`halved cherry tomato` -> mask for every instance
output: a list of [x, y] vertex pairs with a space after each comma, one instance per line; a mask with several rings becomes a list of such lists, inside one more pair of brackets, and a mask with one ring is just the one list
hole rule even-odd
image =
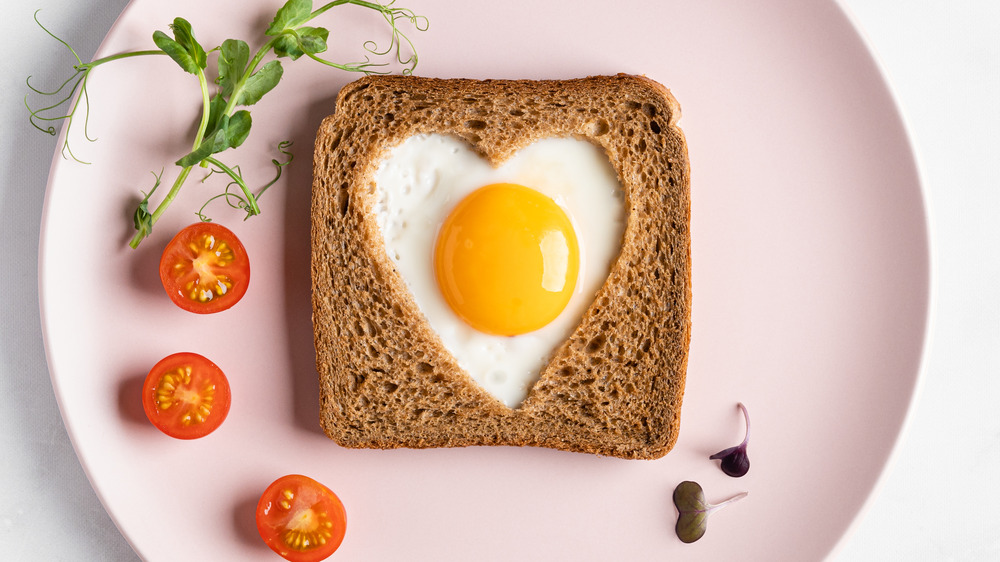
[[203, 437], [218, 428], [227, 416], [230, 406], [230, 389], [228, 381], [221, 369], [208, 359], [196, 353], [183, 352], [168, 356], [157, 363], [147, 375], [143, 388], [142, 402], [145, 413], [154, 426], [169, 436], [181, 439], [191, 439]]
[[246, 293], [250, 278], [249, 260], [245, 248], [233, 232], [219, 224], [208, 222], [200, 222], [185, 227], [168, 243], [161, 257], [159, 269], [161, 281], [165, 290], [175, 304], [187, 311], [204, 314], [226, 310], [238, 302]]
[[346, 530], [346, 513], [342, 503], [335, 493], [325, 486], [309, 477], [294, 474], [280, 477], [266, 489], [257, 505], [256, 520], [258, 530], [265, 543], [280, 556], [292, 562], [316, 562], [329, 557], [342, 543]]

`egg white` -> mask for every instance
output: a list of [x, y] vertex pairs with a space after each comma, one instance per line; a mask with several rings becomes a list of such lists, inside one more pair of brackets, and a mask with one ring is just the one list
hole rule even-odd
[[[415, 135], [394, 148], [380, 165], [375, 176], [376, 192], [375, 217], [384, 239], [387, 255], [396, 265], [419, 308], [457, 362], [476, 382], [512, 409], [522, 403], [554, 349], [571, 335], [602, 284], [619, 252], [625, 224], [624, 198], [617, 176], [602, 149], [585, 140], [570, 138], [546, 138], [521, 150], [498, 168], [494, 168], [460, 139], [443, 135]], [[495, 336], [476, 331], [458, 317], [446, 303], [436, 281], [434, 270], [434, 248], [440, 226], [456, 204], [479, 187], [502, 182], [521, 184], [549, 196], [566, 212], [576, 232], [580, 250], [580, 274], [573, 294], [566, 308], [555, 320], [539, 330], [516, 336]]]

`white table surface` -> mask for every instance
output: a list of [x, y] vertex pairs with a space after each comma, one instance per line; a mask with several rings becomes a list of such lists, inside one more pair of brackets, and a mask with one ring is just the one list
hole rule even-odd
[[[932, 226], [933, 304], [930, 338], [918, 398], [900, 442], [875, 496], [832, 558], [837, 561], [926, 560], [1000, 560], [1000, 416], [1000, 122], [1000, 2], [993, 0], [840, 0], [869, 42], [893, 86], [921, 165]], [[55, 140], [30, 129], [22, 101], [26, 75], [55, 76], [66, 62], [61, 47], [33, 26], [31, 11], [41, 7], [44, 21], [77, 48], [82, 59], [90, 58], [127, 0], [41, 1], [12, 5], [6, 1], [2, 24], [2, 181], [0, 185], [0, 299], [3, 309], [0, 325], [0, 560], [133, 560], [137, 558], [101, 506], [74, 453], [58, 411], [45, 362], [37, 298], [37, 247], [44, 190]]]

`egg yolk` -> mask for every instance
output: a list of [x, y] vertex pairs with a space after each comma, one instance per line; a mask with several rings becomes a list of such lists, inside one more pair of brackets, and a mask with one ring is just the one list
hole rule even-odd
[[534, 331], [546, 325], [559, 315], [571, 298], [579, 273], [579, 247], [573, 227], [565, 212], [550, 198], [530, 188], [515, 184], [503, 183], [481, 187], [460, 201], [443, 223], [436, 242], [434, 261], [438, 283], [446, 301], [453, 311], [473, 328], [489, 334], [511, 336]]

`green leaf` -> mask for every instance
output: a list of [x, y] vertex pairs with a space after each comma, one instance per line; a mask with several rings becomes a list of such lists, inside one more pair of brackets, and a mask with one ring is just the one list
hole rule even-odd
[[206, 126], [206, 132], [211, 135], [217, 128], [227, 104], [221, 92], [213, 96], [209, 105], [209, 117]]
[[[242, 109], [231, 116], [222, 115], [218, 119], [218, 125], [214, 128], [210, 128], [201, 144], [194, 150], [178, 160], [176, 164], [183, 167], [193, 166], [199, 164], [207, 157], [230, 148], [235, 148], [241, 145], [247, 138], [251, 129], [252, 121], [250, 113]], [[216, 99], [221, 99], [220, 95], [213, 98], [213, 105]]]
[[180, 65], [182, 69], [191, 74], [196, 74], [207, 67], [207, 56], [202, 46], [195, 40], [191, 26], [185, 19], [177, 17], [170, 26], [174, 34], [173, 40], [161, 31], [154, 32], [153, 37], [154, 43]]
[[251, 75], [245, 83], [243, 89], [237, 94], [236, 105], [252, 105], [256, 103], [266, 94], [277, 85], [281, 78], [283, 73], [283, 68], [280, 61], [273, 60], [267, 63], [259, 70]]
[[229, 117], [224, 115], [221, 120], [219, 128], [205, 138], [197, 148], [180, 159], [176, 163], [178, 166], [185, 167], [193, 166], [198, 164], [207, 157], [211, 155], [222, 151], [229, 147], [228, 143], [227, 132]]
[[227, 98], [231, 95], [246, 69], [250, 56], [250, 49], [245, 41], [233, 39], [227, 39], [221, 45], [218, 63], [219, 74], [216, 83], [222, 87], [222, 95]]
[[202, 144], [203, 146], [208, 144], [210, 148], [209, 154], [219, 153], [229, 147], [228, 142], [228, 136], [227, 131], [229, 127], [230, 116], [223, 114], [219, 120], [218, 126], [208, 134]]
[[700, 485], [695, 482], [685, 481], [678, 485], [673, 494], [673, 500], [679, 512], [678, 518], [675, 529], [678, 537], [685, 543], [691, 543], [701, 538], [707, 530], [707, 520], [708, 514], [704, 494]]
[[144, 238], [150, 234], [153, 226], [152, 221], [152, 216], [148, 209], [148, 196], [140, 202], [135, 211], [133, 219], [135, 230]]
[[201, 69], [205, 69], [207, 65], [207, 56], [205, 51], [201, 45], [195, 40], [192, 28], [189, 22], [183, 18], [177, 17], [171, 25], [176, 41], [188, 51], [196, 63]]
[[241, 110], [233, 114], [229, 120], [226, 132], [226, 138], [228, 146], [234, 148], [239, 147], [245, 140], [249, 134], [252, 124], [252, 120], [249, 111]]
[[138, 204], [133, 216], [134, 227], [139, 234], [140, 238], [145, 238], [151, 233], [153, 226], [152, 215], [148, 209], [148, 203], [151, 196], [159, 186], [161, 182], [162, 170], [160, 174], [153, 173], [155, 180], [154, 185], [148, 193], [143, 193], [144, 197]]
[[277, 57], [289, 57], [294, 61], [306, 53], [300, 48], [299, 43], [295, 36], [291, 34], [285, 34], [276, 38], [272, 47], [274, 52]]
[[277, 57], [290, 57], [293, 61], [307, 53], [315, 55], [326, 51], [329, 32], [326, 28], [303, 27], [294, 31], [289, 31], [275, 40], [272, 47]]
[[184, 71], [195, 75], [201, 69], [190, 54], [184, 47], [161, 31], [158, 30], [153, 33], [153, 39], [155, 44], [181, 67]]
[[678, 511], [678, 519], [675, 527], [675, 531], [679, 539], [685, 543], [691, 543], [696, 541], [704, 535], [707, 529], [707, 519], [715, 511], [746, 496], [748, 492], [743, 492], [717, 505], [708, 504], [702, 488], [698, 483], [690, 481], [684, 481], [675, 488], [673, 495], [673, 501]]
[[327, 51], [327, 40], [330, 32], [326, 29], [321, 27], [316, 28], [312, 27], [303, 27], [298, 30], [300, 48], [306, 53], [311, 54], [317, 54]]
[[201, 162], [206, 157], [212, 154], [212, 149], [214, 145], [216, 136], [220, 135], [224, 138], [225, 135], [223, 131], [219, 131], [218, 133], [210, 138], [206, 138], [198, 148], [176, 161], [176, 165], [183, 167], [189, 167], [194, 166]]
[[277, 12], [275, 17], [266, 31], [265, 34], [269, 36], [276, 36], [288, 29], [292, 29], [309, 20], [312, 10], [312, 0], [288, 0]]

